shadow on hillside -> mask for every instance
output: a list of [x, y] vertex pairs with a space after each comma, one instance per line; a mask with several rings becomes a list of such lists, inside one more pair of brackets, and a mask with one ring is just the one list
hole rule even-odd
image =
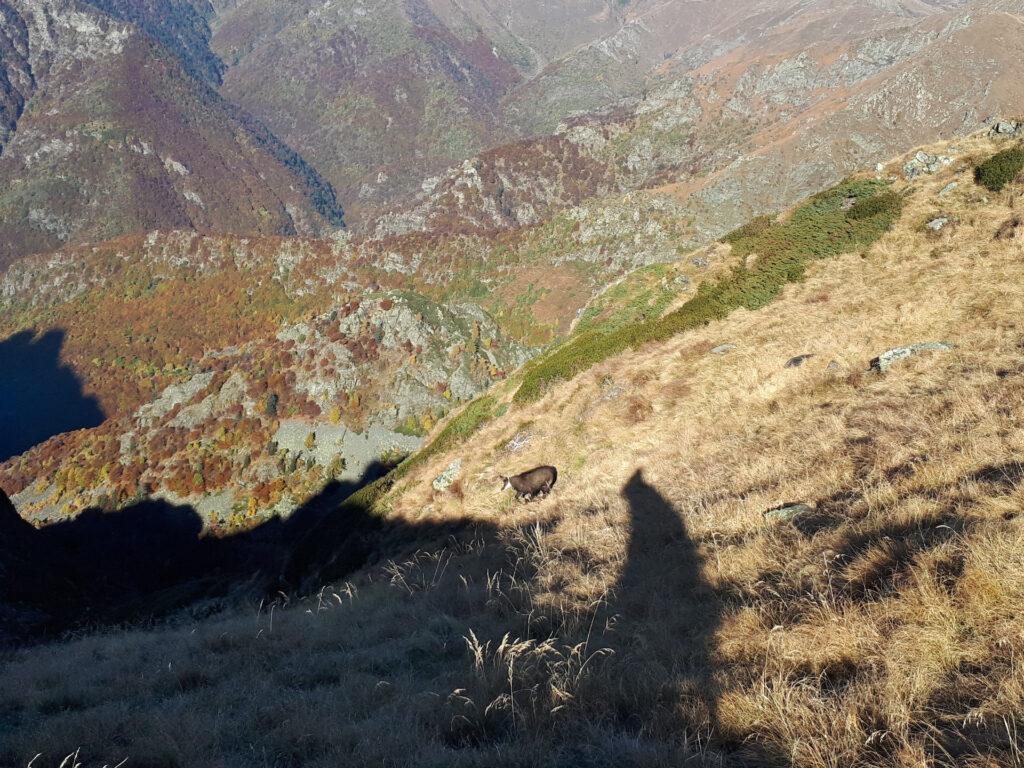
[[703, 576], [703, 559], [680, 514], [638, 470], [621, 491], [629, 506], [632, 518], [626, 563], [607, 609], [618, 617], [617, 633], [624, 642], [617, 655], [622, 687], [637, 702], [628, 715], [638, 721], [622, 723], [628, 730], [640, 733], [657, 733], [700, 751], [720, 752], [725, 765], [787, 766], [790, 761], [765, 746], [734, 742], [718, 717], [721, 692], [715, 677], [715, 637], [724, 613], [720, 597]]
[[37, 338], [31, 331], [19, 332], [0, 343], [0, 462], [25, 451], [37, 444], [61, 433], [100, 425], [106, 417], [97, 400], [84, 394], [82, 383], [73, 370], [60, 360], [65, 334], [63, 330], [51, 330]]
[[[200, 518], [193, 509], [150, 500], [118, 512], [88, 511], [77, 519], [38, 531], [21, 519], [0, 493], [0, 640], [11, 642], [37, 641], [70, 628], [150, 621], [201, 600], [227, 594], [257, 599], [283, 590], [309, 591], [310, 585], [328, 583], [367, 565], [417, 549], [438, 548], [468, 528], [484, 540], [498, 541], [498, 527], [474, 523], [414, 524], [377, 517], [348, 497], [354, 490], [381, 475], [388, 468], [378, 465], [356, 484], [332, 484], [286, 520], [275, 519], [250, 532], [225, 539], [201, 538]], [[761, 746], [730, 741], [718, 718], [721, 694], [715, 675], [715, 636], [724, 614], [721, 598], [704, 579], [702, 556], [678, 511], [638, 471], [621, 490], [632, 514], [625, 567], [605, 609], [616, 630], [603, 640], [618, 646], [608, 671], [608, 724], [640, 746], [649, 743], [671, 744], [700, 761], [694, 764], [784, 766], [789, 762]], [[587, 736], [569, 736], [581, 764], [606, 764], [606, 755], [584, 753], [609, 749], [610, 741], [587, 745]]]
[[376, 463], [355, 483], [331, 483], [286, 519], [275, 518], [249, 531], [224, 538], [204, 537], [202, 519], [193, 508], [150, 499], [117, 511], [89, 509], [74, 519], [37, 530], [23, 519], [0, 493], [0, 640], [14, 641], [41, 638], [76, 627], [152, 621], [199, 600], [231, 595], [256, 599], [321, 578], [339, 578], [393, 551], [386, 545], [425, 540], [453, 531], [451, 526], [418, 527], [403, 523], [389, 523], [343, 501], [358, 489], [384, 475], [389, 467]]

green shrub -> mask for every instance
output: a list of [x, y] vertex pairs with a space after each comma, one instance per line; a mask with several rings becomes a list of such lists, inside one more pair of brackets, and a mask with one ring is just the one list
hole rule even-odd
[[1001, 151], [975, 167], [975, 182], [993, 192], [1001, 191], [1008, 184], [1016, 179], [1024, 168], [1024, 148], [1019, 147]]
[[762, 234], [772, 227], [775, 222], [773, 217], [769, 216], [759, 216], [721, 238], [722, 242], [728, 243], [732, 243], [749, 238], [758, 236]]
[[470, 403], [459, 413], [453, 417], [437, 437], [427, 446], [416, 453], [408, 460], [398, 467], [402, 477], [414, 467], [423, 463], [436, 454], [444, 452], [462, 442], [494, 417], [497, 403], [493, 396], [485, 395]]
[[[580, 333], [548, 354], [532, 362], [524, 369], [523, 380], [514, 397], [516, 403], [530, 402], [540, 397], [553, 382], [572, 378], [608, 357], [652, 341], [662, 341], [680, 333], [726, 317], [736, 308], [759, 309], [775, 299], [787, 283], [801, 279], [808, 262], [865, 247], [876, 241], [896, 221], [902, 206], [902, 197], [888, 190], [885, 182], [867, 180], [849, 181], [809, 199], [786, 220], [778, 223], [764, 216], [726, 236], [739, 262], [730, 273], [700, 285], [696, 296], [675, 311], [663, 317], [619, 327], [602, 326]], [[744, 263], [747, 256], [756, 253], [759, 257], [749, 269]], [[852, 197], [857, 200], [849, 210], [843, 210], [843, 202]]]
[[857, 220], [869, 219], [876, 216], [894, 213], [897, 215], [902, 205], [902, 198], [896, 193], [891, 191], [857, 201], [847, 212], [848, 219]]

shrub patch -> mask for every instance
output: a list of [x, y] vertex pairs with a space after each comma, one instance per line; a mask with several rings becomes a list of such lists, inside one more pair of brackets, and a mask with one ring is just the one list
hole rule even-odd
[[[530, 363], [525, 369], [522, 383], [514, 396], [515, 403], [525, 403], [538, 399], [553, 382], [572, 378], [608, 357], [652, 341], [661, 341], [680, 333], [726, 317], [741, 306], [753, 311], [773, 301], [786, 284], [802, 278], [807, 264], [814, 260], [834, 256], [871, 245], [894, 224], [902, 208], [902, 198], [890, 190], [886, 182], [873, 180], [849, 180], [832, 189], [809, 198], [786, 221], [776, 222], [768, 217], [761, 217], [727, 235], [723, 240], [731, 244], [738, 263], [729, 274], [699, 286], [697, 295], [677, 310], [663, 317], [616, 328], [598, 327], [579, 334], [548, 354]], [[759, 257], [749, 268], [745, 264], [746, 257], [756, 253]], [[844, 202], [854, 197], [855, 203], [844, 211]]]

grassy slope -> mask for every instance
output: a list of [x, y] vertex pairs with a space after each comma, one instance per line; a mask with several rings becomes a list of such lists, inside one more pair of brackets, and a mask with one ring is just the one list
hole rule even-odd
[[[1020, 328], [1024, 267], [1018, 241], [992, 239], [1017, 202], [1013, 186], [985, 201], [965, 170], [953, 195], [937, 197], [955, 172], [951, 169], [915, 183], [897, 228], [868, 250], [810, 264], [804, 281], [786, 287], [775, 302], [609, 358], [547, 393], [410, 464], [387, 502], [394, 524], [437, 536], [408, 557], [370, 569], [305, 601], [208, 620], [184, 618], [176, 628], [95, 636], [7, 656], [0, 706], [10, 736], [0, 761], [51, 764], [78, 748], [85, 764], [124, 759], [147, 765], [678, 765], [691, 756], [694, 764], [830, 766], [1013, 765], [1020, 759], [1017, 717], [1024, 708], [1023, 643], [1018, 617], [1024, 575], [1021, 470], [1024, 383]], [[562, 475], [554, 497], [524, 508], [499, 495], [493, 475], [543, 462], [556, 463]], [[882, 376], [866, 372], [869, 359], [892, 346], [933, 339], [956, 342], [955, 353], [920, 355]], [[766, 520], [762, 512], [789, 501], [806, 501], [815, 511], [793, 524]], [[441, 494], [429, 483], [457, 456], [464, 462], [461, 480]], [[936, 236], [920, 225], [938, 213], [950, 214], [955, 224]], [[453, 521], [465, 521], [467, 533], [452, 539], [439, 533]], [[785, 368], [789, 357], [814, 353], [801, 368]], [[724, 341], [738, 346], [726, 356], [708, 353]], [[518, 453], [507, 446], [515, 435], [531, 437]], [[988, 141], [972, 140], [969, 149], [992, 154]]]

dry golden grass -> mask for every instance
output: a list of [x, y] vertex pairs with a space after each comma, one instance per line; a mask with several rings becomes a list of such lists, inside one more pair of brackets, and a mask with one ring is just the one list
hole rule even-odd
[[[984, 194], [958, 166], [914, 184], [900, 226], [867, 252], [814, 265], [808, 279], [765, 308], [611, 359], [483, 428], [454, 452], [437, 456], [402, 480], [388, 499], [394, 520], [415, 523], [466, 521], [465, 531], [295, 604], [243, 611], [217, 619], [182, 618], [174, 628], [96, 636], [8, 655], [0, 701], [0, 732], [11, 736], [0, 758], [49, 765], [80, 746], [83, 764], [214, 766], [367, 765], [783, 765], [815, 767], [1023, 766], [1024, 632], [1019, 616], [1024, 586], [1024, 242], [996, 237], [1019, 190]], [[501, 495], [495, 477], [542, 463], [557, 464], [561, 477], [552, 498], [522, 506]], [[882, 374], [868, 372], [868, 361], [888, 348], [923, 341], [950, 341], [955, 352], [920, 354]], [[437, 493], [429, 484], [458, 454], [465, 462], [455, 492]], [[797, 501], [813, 509], [789, 522], [771, 519], [764, 512]], [[957, 224], [934, 237], [920, 224], [941, 212]], [[992, 151], [992, 143], [979, 137], [959, 143], [965, 154]], [[801, 353], [815, 355], [797, 369], [783, 366]], [[707, 352], [725, 341], [738, 346], [725, 356]], [[517, 453], [506, 447], [516, 435], [531, 437]], [[955, 176], [961, 186], [946, 198], [937, 194]]]

